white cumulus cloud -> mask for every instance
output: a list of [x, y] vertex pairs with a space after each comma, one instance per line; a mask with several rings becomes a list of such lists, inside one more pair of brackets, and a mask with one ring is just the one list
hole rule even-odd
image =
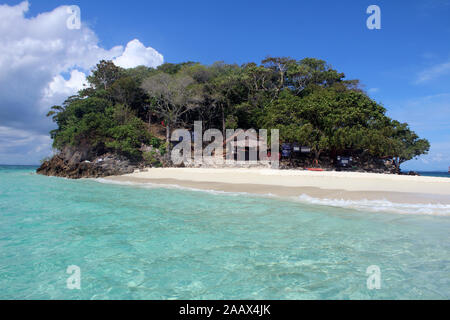
[[[33, 150], [49, 150], [49, 140], [44, 138], [53, 127], [51, 121], [44, 116], [52, 105], [61, 104], [66, 97], [76, 93], [86, 81], [86, 76], [100, 60], [112, 60], [122, 67], [134, 67], [140, 65], [155, 67], [163, 63], [163, 56], [154, 49], [144, 45], [137, 39], [128, 43], [125, 48], [119, 45], [109, 49], [101, 47], [97, 36], [94, 31], [84, 24], [77, 30], [67, 28], [67, 21], [70, 17], [67, 6], [61, 6], [49, 12], [41, 13], [34, 17], [26, 17], [30, 5], [27, 0], [17, 5], [0, 5], [0, 125], [1, 129], [0, 150], [10, 141], [15, 143], [14, 154], [0, 153], [0, 163], [12, 163], [14, 158], [21, 159], [33, 146]], [[31, 140], [16, 139], [18, 131], [22, 137], [28, 134]], [[36, 159], [28, 157], [29, 161], [36, 163]]]
[[61, 74], [55, 76], [52, 81], [48, 85], [45, 91], [44, 98], [43, 102], [49, 101], [53, 101], [63, 99], [79, 91], [86, 83], [86, 76], [83, 72], [76, 70], [71, 70], [70, 77], [67, 81]]
[[139, 40], [135, 39], [127, 44], [125, 50], [121, 56], [114, 60], [114, 63], [118, 66], [125, 68], [131, 68], [143, 65], [150, 67], [156, 67], [163, 64], [164, 60], [163, 56], [154, 49], [150, 47], [145, 47]]

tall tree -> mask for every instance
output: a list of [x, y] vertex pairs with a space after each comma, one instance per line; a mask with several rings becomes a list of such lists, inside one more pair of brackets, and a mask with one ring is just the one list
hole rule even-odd
[[395, 160], [397, 172], [400, 172], [400, 168], [401, 164], [405, 162], [413, 159], [421, 155], [429, 153], [430, 147], [430, 143], [426, 140], [421, 138], [413, 131], [409, 127], [408, 123], [401, 123], [395, 120], [391, 121], [392, 129], [392, 135], [396, 144], [394, 155]]
[[202, 97], [198, 89], [195, 85], [195, 81], [192, 77], [185, 75], [172, 75], [165, 73], [159, 73], [144, 80], [142, 87], [150, 97], [154, 110], [165, 119], [166, 131], [166, 142], [170, 142], [171, 129], [180, 122], [182, 116], [187, 113], [197, 108], [201, 107]]
[[91, 76], [87, 78], [88, 82], [96, 89], [102, 89], [106, 90], [117, 80], [121, 77], [123, 73], [123, 69], [115, 65], [112, 61], [108, 61], [102, 60], [96, 67], [93, 71]]

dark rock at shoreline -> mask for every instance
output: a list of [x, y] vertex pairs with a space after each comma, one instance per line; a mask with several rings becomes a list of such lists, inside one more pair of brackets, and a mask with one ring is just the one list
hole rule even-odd
[[399, 175], [406, 176], [420, 176], [422, 175], [414, 171], [410, 171], [408, 172], [402, 172], [398, 173]]
[[129, 160], [118, 155], [108, 154], [96, 158], [91, 161], [85, 160], [83, 154], [78, 151], [73, 152], [63, 152], [55, 156], [48, 161], [45, 161], [37, 171], [38, 174], [50, 176], [62, 177], [71, 179], [92, 178], [96, 178], [133, 173], [137, 169], [137, 165], [131, 164]]

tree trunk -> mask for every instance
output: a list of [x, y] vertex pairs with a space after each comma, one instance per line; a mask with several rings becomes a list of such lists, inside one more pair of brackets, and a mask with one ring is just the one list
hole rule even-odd
[[166, 123], [166, 143], [170, 143], [170, 127], [169, 123]]
[[320, 166], [319, 165], [319, 161], [320, 155], [322, 151], [320, 150], [316, 151], [315, 150], [315, 154], [314, 165]]
[[223, 131], [222, 133], [225, 138], [226, 135], [226, 128], [225, 115], [224, 108], [222, 105], [222, 126]]
[[400, 174], [401, 172], [400, 168], [401, 164], [401, 161], [399, 157], [397, 157], [396, 161], [395, 159], [396, 174]]
[[171, 149], [170, 146], [170, 127], [171, 127], [169, 123], [167, 123], [166, 126], [166, 153], [169, 154], [170, 154]]

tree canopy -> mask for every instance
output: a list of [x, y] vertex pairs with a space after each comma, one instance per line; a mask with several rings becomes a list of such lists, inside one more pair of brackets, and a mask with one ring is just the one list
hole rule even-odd
[[101, 61], [88, 78], [89, 86], [79, 92], [77, 96], [69, 97], [62, 106], [54, 106], [49, 114], [57, 124], [57, 129], [51, 132], [55, 148], [60, 149], [67, 145], [88, 144], [97, 155], [103, 152], [115, 152], [137, 159], [142, 158], [141, 145], [162, 144], [150, 132], [150, 125], [164, 123], [167, 141], [171, 131], [179, 127], [192, 128], [194, 121], [203, 120], [205, 129], [220, 128], [224, 131], [228, 128], [279, 129], [283, 142], [297, 142], [311, 148], [315, 159], [320, 160], [322, 154], [345, 151], [383, 159], [388, 158], [396, 160], [398, 165], [428, 152], [430, 146], [427, 140], [421, 139], [406, 124], [389, 118], [384, 107], [370, 98], [359, 86], [359, 80], [347, 80], [344, 74], [334, 69], [323, 60], [308, 58], [297, 60], [287, 57], [268, 57], [260, 63], [248, 63], [241, 66], [219, 62], [208, 66], [192, 62], [176, 64], [166, 63], [155, 69], [142, 66], [131, 69], [123, 69], [116, 66], [110, 61]]

